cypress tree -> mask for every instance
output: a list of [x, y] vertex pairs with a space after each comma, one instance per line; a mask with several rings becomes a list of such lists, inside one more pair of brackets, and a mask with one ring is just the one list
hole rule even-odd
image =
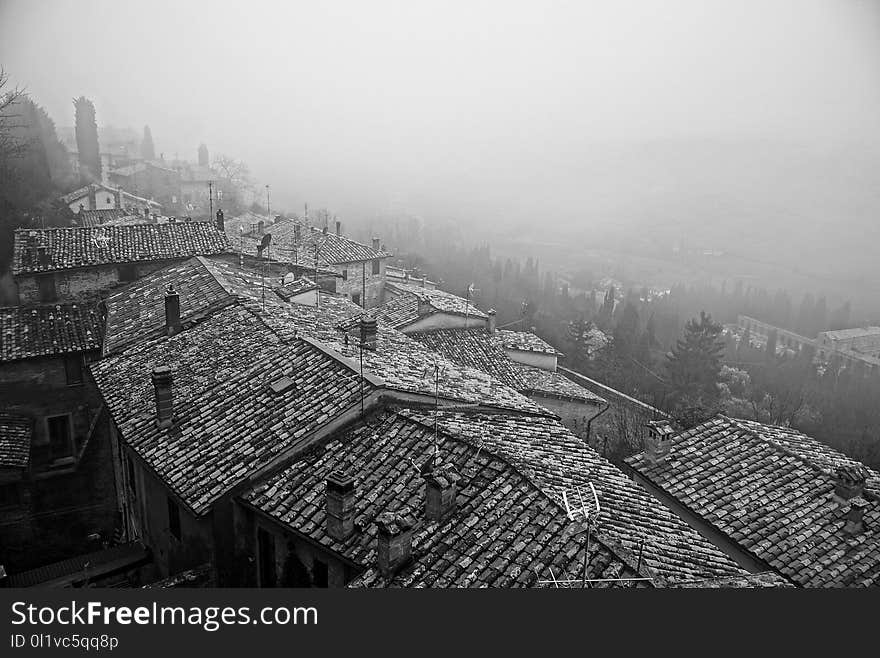
[[85, 184], [102, 180], [102, 170], [94, 105], [91, 100], [82, 96], [73, 101], [75, 109], [75, 129], [81, 176], [81, 183]]

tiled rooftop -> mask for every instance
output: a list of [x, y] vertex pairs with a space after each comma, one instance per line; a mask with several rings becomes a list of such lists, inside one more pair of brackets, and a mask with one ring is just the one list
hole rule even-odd
[[56, 304], [52, 305], [21, 307], [0, 307], [0, 362], [70, 353], [82, 352], [100, 349], [103, 331], [103, 318], [97, 306], [78, 304]]
[[[232, 221], [225, 225], [227, 235], [236, 248], [243, 242], [245, 252], [255, 255], [263, 236], [250, 231], [250, 224], [264, 221], [264, 233], [272, 235], [270, 246], [271, 257], [276, 260], [306, 264], [314, 263], [316, 246], [319, 265], [354, 263], [389, 257], [388, 253], [356, 241], [343, 235], [337, 235], [332, 230], [324, 234], [322, 230], [304, 224], [299, 220], [283, 219], [270, 224], [268, 219], [257, 216], [254, 220], [243, 222]], [[297, 242], [295, 231], [296, 225], [300, 225], [300, 236]], [[243, 236], [239, 227], [244, 229]]]
[[0, 468], [22, 469], [26, 468], [29, 462], [33, 420], [27, 417], [0, 411]]
[[[116, 220], [130, 216], [130, 212], [121, 208], [111, 208], [113, 209], [83, 210], [77, 214], [75, 220], [78, 225], [88, 227], [98, 226], [106, 223], [112, 220]], [[141, 217], [141, 223], [145, 219]]]
[[318, 289], [318, 285], [310, 279], [305, 277], [301, 277], [288, 283], [277, 286], [273, 288], [274, 292], [285, 301], [288, 301], [295, 296]]
[[[743, 549], [797, 585], [815, 587], [876, 585], [880, 580], [880, 506], [875, 495], [865, 492], [864, 529], [854, 534], [843, 533], [844, 520], [852, 505], [834, 501], [835, 477], [831, 469], [835, 466], [853, 462], [794, 430], [718, 417], [673, 437], [669, 455], [660, 463], [652, 464], [639, 454], [626, 461], [638, 473], [729, 538]], [[869, 484], [876, 481], [876, 473], [869, 471]]]
[[[560, 373], [551, 372], [518, 363], [510, 359], [505, 350], [505, 336], [499, 332], [491, 334], [486, 329], [445, 329], [407, 334], [432, 350], [455, 362], [481, 370], [514, 389], [527, 394], [537, 394], [581, 402], [598, 404], [603, 402], [602, 398], [573, 382]], [[544, 343], [535, 336], [536, 341]]]
[[[582, 578], [586, 532], [580, 522], [570, 522], [563, 508], [501, 457], [466, 440], [442, 433], [441, 463], [461, 474], [456, 511], [442, 521], [428, 521], [424, 515], [424, 484], [412, 463], [424, 464], [435, 442], [431, 427], [392, 410], [384, 410], [349, 428], [326, 446], [253, 487], [242, 496], [250, 504], [293, 529], [360, 565], [365, 571], [351, 583], [356, 587], [394, 586], [417, 587], [505, 587], [534, 586], [540, 578]], [[376, 518], [380, 513], [399, 511], [405, 506], [418, 518], [413, 535], [413, 560], [389, 581], [376, 569]], [[339, 541], [326, 534], [324, 505], [325, 483], [329, 474], [340, 469], [356, 476], [356, 530], [346, 541]], [[592, 536], [587, 572], [590, 578], [635, 577], [635, 558], [612, 543], [612, 549], [596, 533]]]
[[[633, 555], [642, 555], [643, 563], [659, 576], [666, 578], [699, 578], [742, 575], [742, 570], [730, 559], [609, 462], [568, 431], [556, 419], [495, 414], [468, 414], [460, 412], [440, 412], [438, 424], [443, 432], [471, 442], [509, 462], [552, 499], [561, 503], [563, 492], [578, 504], [577, 488], [588, 496], [590, 482], [595, 487], [602, 511], [598, 525], [600, 536], [617, 542]], [[433, 420], [430, 414], [404, 410], [404, 414], [431, 424]]]
[[[401, 297], [411, 297], [409, 304], [399, 303], [401, 309], [406, 308], [410, 311], [395, 322], [387, 318], [387, 322], [400, 329], [418, 318], [417, 306], [419, 298], [427, 302], [435, 311], [448, 314], [478, 318], [487, 319], [488, 315], [478, 308], [473, 301], [443, 290], [424, 288], [415, 283], [409, 283], [389, 282], [386, 287]], [[381, 314], [384, 312], [381, 306], [377, 311]], [[389, 304], [394, 300], [389, 300]]]
[[[15, 231], [14, 253], [12, 270], [15, 275], [44, 272], [100, 265], [184, 258], [199, 255], [212, 255], [230, 252], [231, 248], [225, 236], [210, 222], [175, 222], [162, 224], [141, 224], [114, 226], [49, 228], [45, 229], [19, 229]], [[45, 265], [40, 263], [36, 246], [46, 246], [48, 261]]]
[[[116, 424], [128, 444], [159, 474], [197, 515], [206, 512], [218, 497], [276, 458], [299, 447], [308, 434], [343, 411], [356, 407], [360, 400], [360, 379], [352, 368], [304, 341], [285, 341], [268, 328], [258, 316], [258, 309], [247, 302], [224, 308], [181, 333], [141, 343], [124, 352], [93, 363], [92, 372]], [[157, 366], [170, 366], [174, 373], [175, 425], [170, 429], [158, 429], [155, 420], [155, 403], [151, 372]], [[277, 395], [268, 385], [285, 375], [294, 381], [293, 389]], [[368, 395], [373, 388], [367, 381], [363, 390]]]
[[504, 329], [499, 329], [498, 333], [505, 349], [522, 351], [542, 353], [562, 356], [562, 354], [551, 345], [533, 333], [524, 331], [516, 331]]

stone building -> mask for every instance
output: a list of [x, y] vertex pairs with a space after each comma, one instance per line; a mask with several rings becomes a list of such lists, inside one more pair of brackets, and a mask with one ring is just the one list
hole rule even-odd
[[197, 255], [232, 255], [226, 236], [210, 222], [179, 223], [37, 229], [19, 229], [15, 231], [12, 269], [20, 305], [81, 300], [104, 294], [117, 285], [133, 281], [168, 264]]
[[160, 161], [154, 162], [144, 161], [111, 170], [108, 177], [110, 184], [121, 187], [136, 195], [156, 200], [168, 213], [182, 213], [184, 209], [181, 202], [181, 174], [172, 168], [165, 166]]
[[74, 304], [0, 308], [0, 488], [0, 561], [10, 573], [93, 548], [89, 535], [108, 541], [116, 524], [113, 460], [106, 432], [106, 418], [100, 397], [89, 378], [87, 366], [100, 355], [104, 318], [98, 306]]
[[134, 215], [151, 216], [161, 212], [161, 205], [153, 200], [135, 195], [119, 187], [113, 187], [103, 184], [94, 183], [78, 189], [62, 197], [62, 201], [67, 205], [72, 212], [78, 215], [90, 211], [124, 211], [129, 214]]

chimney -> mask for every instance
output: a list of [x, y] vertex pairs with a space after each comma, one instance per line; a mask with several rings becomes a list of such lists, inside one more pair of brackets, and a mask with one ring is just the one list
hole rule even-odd
[[379, 250], [380, 246], [380, 239], [377, 237], [373, 237], [372, 240], [372, 246], [374, 250]]
[[225, 232], [225, 223], [224, 214], [221, 208], [217, 210], [216, 217], [216, 223], [217, 229], [221, 232]]
[[121, 195], [122, 191], [121, 188], [117, 188], [114, 193], [115, 208], [120, 209], [122, 208], [122, 199]]
[[459, 476], [450, 468], [438, 467], [425, 475], [425, 517], [432, 521], [439, 521], [455, 511], [458, 491], [457, 484]]
[[294, 228], [294, 236], [295, 242], [299, 243], [301, 239], [301, 226], [299, 223], [295, 223]]
[[860, 534], [864, 529], [864, 513], [869, 504], [863, 497], [855, 497], [850, 502], [850, 507], [845, 518], [845, 522], [843, 528], [843, 533], [850, 535]]
[[377, 323], [376, 319], [366, 314], [360, 319], [360, 336], [362, 345], [367, 349], [376, 350], [377, 334]]
[[337, 219], [335, 222], [336, 234], [337, 236], [341, 236], [341, 221]]
[[89, 185], [88, 188], [89, 209], [93, 210], [97, 210], [97, 200], [96, 191], [94, 185]]
[[497, 315], [495, 309], [490, 309], [487, 314], [488, 316], [488, 330], [490, 334], [494, 334], [496, 332], [497, 324]]
[[404, 281], [407, 283], [409, 283], [410, 275], [409, 271], [405, 270], [404, 273]]
[[674, 433], [674, 430], [670, 421], [666, 419], [648, 421], [647, 425], [648, 431], [648, 436], [645, 441], [646, 447], [645, 454], [645, 458], [649, 463], [654, 464], [662, 463], [670, 452], [671, 444], [671, 438]]
[[418, 302], [417, 313], [419, 317], [423, 317], [429, 315], [433, 312], [433, 307], [427, 297], [423, 295], [419, 294], [418, 297]]
[[856, 464], [840, 466], [835, 469], [835, 487], [833, 495], [833, 499], [841, 504], [845, 504], [854, 498], [862, 496], [867, 477], [867, 473], [861, 465]]
[[377, 533], [377, 562], [380, 571], [385, 578], [390, 578], [403, 566], [410, 560], [412, 549], [412, 532], [415, 521], [408, 509], [404, 507], [398, 513], [384, 512], [376, 517]]
[[265, 232], [264, 231], [265, 224], [263, 220], [260, 220], [257, 225], [257, 229], [259, 234], [261, 235]]
[[153, 369], [151, 377], [154, 386], [156, 402], [156, 419], [157, 425], [161, 428], [166, 428], [172, 426], [173, 408], [173, 396], [172, 392], [173, 378], [173, 374], [171, 368], [164, 366], [159, 366]]
[[326, 516], [326, 533], [338, 541], [345, 541], [354, 532], [355, 502], [355, 494], [354, 479], [342, 471], [337, 470], [331, 473], [326, 482], [325, 510]]
[[325, 225], [322, 229], [322, 233], [323, 235], [327, 235], [328, 231], [328, 227]]
[[182, 327], [181, 323], [179, 294], [173, 289], [173, 284], [169, 284], [168, 288], [165, 294], [165, 314], [166, 332], [169, 337], [181, 331]]

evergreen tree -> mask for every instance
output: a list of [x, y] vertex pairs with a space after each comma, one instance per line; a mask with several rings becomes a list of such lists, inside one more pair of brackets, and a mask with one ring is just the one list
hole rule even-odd
[[767, 360], [771, 360], [775, 358], [778, 338], [777, 335], [777, 331], [774, 329], [768, 333], [768, 337], [765, 351]]
[[141, 145], [141, 155], [144, 160], [155, 160], [155, 149], [150, 127], [145, 124], [143, 132], [143, 137]]
[[205, 167], [209, 166], [209, 154], [207, 146], [203, 142], [198, 148], [198, 164]]
[[87, 184], [91, 182], [100, 181], [102, 177], [102, 170], [94, 103], [83, 96], [81, 97], [73, 101], [75, 108], [75, 129], [82, 184]]
[[721, 338], [722, 326], [712, 321], [711, 316], [701, 311], [699, 321], [693, 318], [686, 324], [683, 337], [677, 341], [676, 346], [668, 356], [667, 366], [672, 387], [673, 413], [684, 426], [688, 427], [701, 422], [715, 413], [717, 409], [721, 368], [721, 361], [725, 346]]

